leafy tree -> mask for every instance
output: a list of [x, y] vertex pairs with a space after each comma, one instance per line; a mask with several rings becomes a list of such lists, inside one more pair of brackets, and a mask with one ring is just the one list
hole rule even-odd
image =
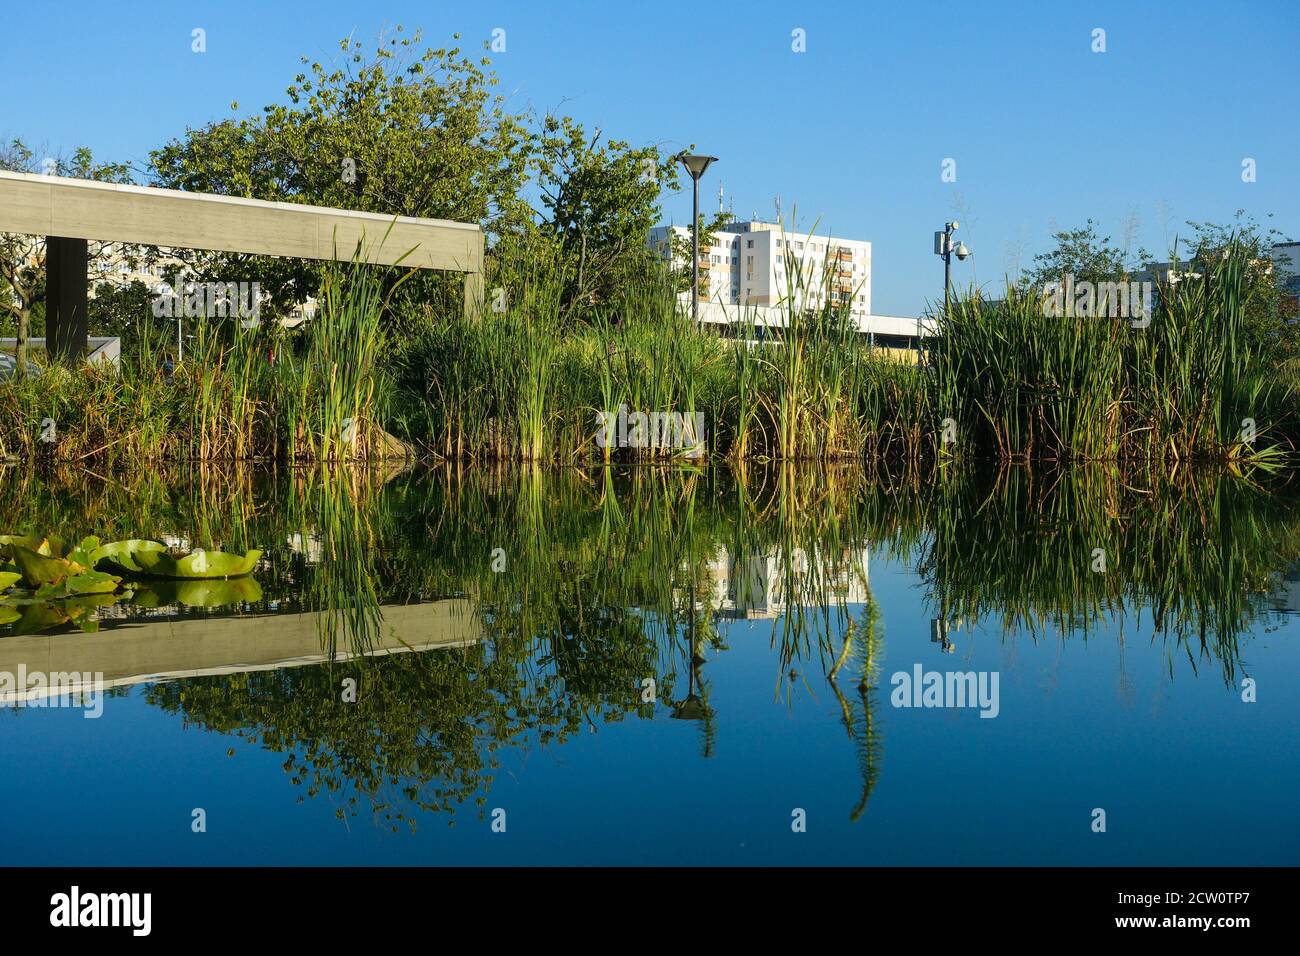
[[[373, 213], [481, 222], [492, 235], [526, 222], [529, 211], [518, 195], [526, 176], [530, 139], [522, 118], [506, 110], [504, 98], [491, 92], [498, 79], [488, 70], [489, 58], [471, 59], [454, 46], [417, 53], [420, 35], [402, 36], [400, 26], [393, 37], [381, 37], [376, 51], [367, 57], [360, 41], [342, 40], [340, 62], [328, 65], [307, 61], [287, 89], [287, 103], [267, 105], [259, 116], [221, 121], [187, 133], [150, 154], [153, 178], [159, 186], [251, 198], [347, 208]], [[200, 279], [256, 279], [280, 314], [318, 291], [320, 266], [303, 260], [265, 259], [214, 253], [193, 253], [188, 257]], [[449, 294], [447, 278], [424, 272], [406, 284], [398, 302], [410, 307]]]
[[[692, 266], [692, 238], [689, 229], [687, 235], [673, 233], [671, 237], [671, 250], [672, 262], [676, 264], [674, 284], [677, 291], [690, 293], [693, 273]], [[716, 233], [733, 218], [728, 213], [718, 212], [710, 218], [702, 213], [694, 228], [699, 230], [699, 247], [702, 255], [706, 255], [714, 242]], [[702, 294], [703, 299], [708, 294]]]
[[579, 308], [612, 300], [620, 290], [655, 267], [655, 259], [645, 240], [659, 216], [658, 199], [662, 188], [676, 188], [679, 174], [671, 157], [663, 157], [655, 146], [634, 147], [625, 141], [611, 139], [602, 143], [599, 129], [588, 139], [582, 125], [570, 118], [549, 114], [542, 120], [533, 165], [542, 202], [536, 229], [540, 236], [558, 246], [567, 277], [565, 303]]
[[[1103, 237], [1098, 234], [1098, 224], [1089, 218], [1084, 226], [1072, 229], [1060, 230], [1053, 234], [1055, 249], [1034, 256], [1034, 265], [1021, 279], [1024, 289], [1043, 288], [1047, 283], [1063, 281], [1065, 275], [1071, 275], [1076, 282], [1088, 281], [1093, 283], [1119, 281], [1131, 272], [1125, 253], [1113, 245], [1110, 236]], [[1147, 255], [1140, 249], [1137, 254], [1138, 261], [1146, 261]]]

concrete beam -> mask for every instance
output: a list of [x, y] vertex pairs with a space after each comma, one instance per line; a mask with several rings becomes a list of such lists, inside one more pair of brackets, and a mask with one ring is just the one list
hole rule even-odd
[[0, 231], [157, 246], [319, 260], [350, 259], [361, 241], [364, 261], [374, 264], [474, 273], [482, 271], [484, 246], [482, 229], [476, 225], [443, 220], [387, 215], [330, 208], [0, 171]]

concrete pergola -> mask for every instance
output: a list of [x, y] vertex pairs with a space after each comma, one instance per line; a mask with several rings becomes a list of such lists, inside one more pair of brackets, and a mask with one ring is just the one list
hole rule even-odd
[[179, 191], [0, 171], [0, 232], [46, 236], [46, 313], [48, 350], [64, 359], [79, 360], [87, 345], [88, 240], [316, 260], [351, 259], [360, 241], [363, 262], [401, 267], [463, 272], [465, 311], [475, 313], [482, 303], [484, 236], [478, 225]]

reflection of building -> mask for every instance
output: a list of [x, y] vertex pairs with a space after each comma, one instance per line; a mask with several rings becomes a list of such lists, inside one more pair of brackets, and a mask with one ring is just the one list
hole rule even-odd
[[869, 600], [868, 581], [869, 550], [844, 549], [834, 555], [795, 549], [788, 554], [781, 548], [752, 552], [735, 558], [722, 546], [708, 564], [713, 580], [712, 600], [704, 600], [722, 618], [741, 619], [776, 618], [792, 606], [816, 606], [831, 600], [862, 604]]
[[1276, 610], [1291, 613], [1300, 613], [1300, 569], [1292, 569], [1283, 575], [1277, 586], [1269, 593], [1268, 598]]

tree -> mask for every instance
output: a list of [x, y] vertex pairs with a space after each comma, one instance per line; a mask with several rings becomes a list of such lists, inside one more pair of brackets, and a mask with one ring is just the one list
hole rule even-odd
[[[12, 316], [16, 325], [18, 377], [26, 376], [28, 343], [34, 319], [46, 299], [46, 237], [0, 232], [0, 286], [7, 287], [0, 294], [0, 312]], [[38, 169], [33, 151], [20, 140], [14, 139], [6, 146], [0, 146], [0, 170], [30, 173], [43, 172], [53, 175], [115, 183], [129, 183], [131, 179], [129, 165], [122, 163], [98, 163], [88, 148], [77, 148], [70, 159], [53, 158]], [[87, 281], [93, 281], [95, 268], [101, 269], [111, 262], [136, 263], [143, 255], [141, 248], [113, 242], [91, 242], [88, 251], [92, 274]]]
[[[1058, 231], [1052, 235], [1056, 248], [1034, 256], [1034, 266], [1021, 280], [1025, 289], [1041, 288], [1049, 283], [1063, 281], [1068, 274], [1077, 282], [1089, 281], [1095, 283], [1119, 281], [1131, 272], [1125, 252], [1112, 245], [1111, 238], [1098, 236], [1097, 223], [1089, 218], [1083, 227]], [[1146, 261], [1146, 253], [1139, 249], [1136, 255], [1137, 262]]]
[[672, 158], [663, 156], [655, 146], [634, 147], [625, 141], [611, 139], [602, 143], [599, 129], [588, 139], [582, 125], [571, 118], [548, 114], [540, 124], [533, 164], [543, 208], [537, 213], [539, 234], [558, 245], [567, 280], [564, 298], [566, 306], [583, 307], [610, 301], [621, 288], [643, 276], [655, 260], [645, 241], [648, 233], [659, 217], [658, 199], [662, 188], [677, 188], [678, 172]]
[[[689, 229], [687, 235], [671, 234], [671, 262], [676, 263], [685, 263], [685, 267], [676, 269], [674, 276], [674, 289], [679, 292], [690, 292], [693, 275], [692, 263], [693, 251], [692, 237]], [[733, 218], [726, 213], [717, 212], [710, 219], [702, 212], [694, 228], [699, 230], [699, 247], [702, 256], [707, 255], [714, 242], [716, 233]]]
[[[267, 105], [259, 116], [221, 121], [187, 133], [150, 154], [153, 181], [164, 187], [259, 199], [338, 207], [382, 214], [437, 218], [481, 223], [493, 234], [527, 222], [528, 209], [518, 196], [526, 175], [530, 138], [522, 118], [506, 110], [504, 98], [491, 92], [498, 82], [486, 57], [473, 61], [454, 46], [417, 53], [420, 33], [404, 37], [400, 26], [393, 37], [381, 37], [373, 55], [365, 55], [360, 41], [340, 41], [341, 61], [330, 65], [307, 61], [286, 90], [288, 103]], [[213, 253], [191, 253], [186, 256], [200, 279], [231, 281], [255, 278], [280, 314], [318, 291], [321, 273], [317, 264], [300, 260], [264, 259]], [[446, 291], [446, 278], [423, 273], [404, 285], [398, 303], [425, 302]]]
[[97, 284], [94, 296], [88, 301], [88, 326], [94, 334], [119, 337], [124, 352], [159, 336], [150, 321], [155, 292], [141, 281], [135, 280], [127, 284], [123, 284], [104, 281]]

